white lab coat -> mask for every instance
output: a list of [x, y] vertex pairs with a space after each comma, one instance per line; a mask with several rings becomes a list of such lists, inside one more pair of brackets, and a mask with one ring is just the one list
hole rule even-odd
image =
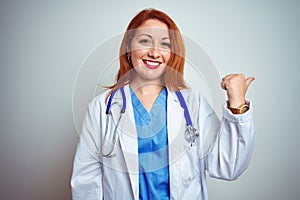
[[[252, 107], [250, 103], [250, 110], [240, 115], [233, 115], [226, 107], [225, 102], [223, 108], [223, 116], [221, 122], [203, 96], [192, 89], [182, 91], [194, 125], [199, 131], [200, 135], [192, 146], [184, 140], [185, 122], [183, 110], [175, 93], [168, 90], [167, 103], [167, 117], [170, 183], [170, 193], [171, 199], [207, 200], [206, 172], [212, 177], [228, 180], [237, 179], [248, 166], [253, 151], [255, 134]], [[118, 126], [114, 153], [114, 157], [107, 158], [102, 156], [102, 153], [109, 152], [112, 147], [111, 143], [115, 126], [120, 115], [120, 109], [122, 105], [122, 97], [119, 89], [112, 100], [111, 114], [107, 116], [110, 123], [106, 124], [107, 120], [105, 112], [106, 106], [105, 99], [107, 92], [96, 97], [88, 104], [88, 110], [84, 119], [75, 157], [71, 182], [73, 200], [100, 200], [139, 199], [138, 146], [129, 86], [125, 86], [126, 104], [126, 110]], [[106, 125], [108, 129], [105, 142], [103, 142]]]

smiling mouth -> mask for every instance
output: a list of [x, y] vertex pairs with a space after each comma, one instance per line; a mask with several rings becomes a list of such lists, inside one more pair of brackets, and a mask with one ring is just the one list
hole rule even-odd
[[154, 69], [155, 69], [159, 68], [162, 63], [163, 62], [155, 61], [147, 60], [143, 60], [143, 62], [147, 68]]

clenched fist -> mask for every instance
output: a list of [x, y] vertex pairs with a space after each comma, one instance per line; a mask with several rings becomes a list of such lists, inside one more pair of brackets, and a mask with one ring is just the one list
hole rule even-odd
[[226, 90], [229, 103], [229, 106], [233, 108], [236, 108], [245, 103], [245, 96], [248, 88], [251, 83], [255, 78], [254, 77], [250, 77], [246, 78], [244, 74], [230, 74], [222, 78], [221, 87], [225, 90]]

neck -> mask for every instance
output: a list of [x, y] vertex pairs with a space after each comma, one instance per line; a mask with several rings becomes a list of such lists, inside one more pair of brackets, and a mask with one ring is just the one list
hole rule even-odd
[[135, 80], [131, 82], [130, 85], [134, 92], [137, 94], [145, 96], [151, 95], [155, 95], [159, 94], [162, 89], [164, 85], [159, 81], [147, 81], [147, 82]]

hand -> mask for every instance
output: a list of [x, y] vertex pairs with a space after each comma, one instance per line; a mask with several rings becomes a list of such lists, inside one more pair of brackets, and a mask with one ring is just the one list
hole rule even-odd
[[248, 88], [252, 81], [256, 79], [253, 77], [251, 77], [245, 78], [245, 75], [241, 74], [230, 74], [222, 78], [221, 87], [225, 90], [226, 90], [229, 103], [229, 106], [233, 108], [238, 108], [238, 107], [246, 102], [245, 100], [245, 96]]

